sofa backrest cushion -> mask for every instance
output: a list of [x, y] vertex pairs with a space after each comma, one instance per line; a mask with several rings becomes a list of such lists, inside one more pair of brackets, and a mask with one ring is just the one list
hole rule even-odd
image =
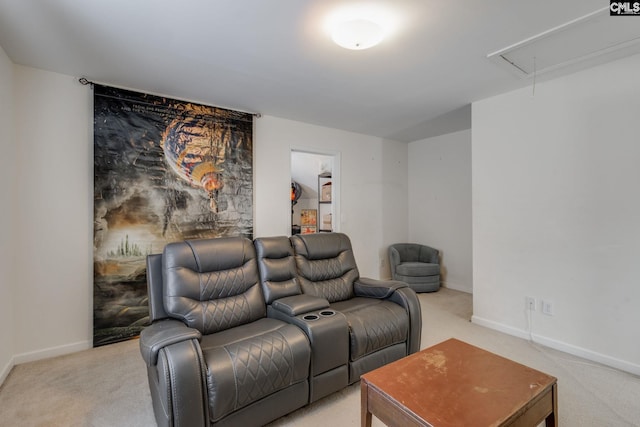
[[414, 243], [399, 243], [390, 246], [399, 253], [400, 262], [415, 262], [434, 263], [438, 263], [438, 251], [428, 246]]
[[420, 262], [420, 246], [416, 244], [396, 244], [392, 246], [397, 250], [400, 257], [401, 262]]
[[316, 234], [295, 235], [290, 238], [294, 248], [295, 257], [300, 285], [303, 293], [327, 299], [331, 303], [348, 299], [354, 297], [353, 282], [359, 278], [358, 271], [349, 238], [343, 233], [320, 233]]
[[301, 290], [298, 281], [293, 249], [289, 238], [285, 236], [272, 237], [256, 238], [254, 242], [256, 250], [260, 281], [267, 305], [278, 299], [290, 296], [301, 294]]
[[255, 249], [250, 239], [239, 237], [192, 240], [168, 244], [163, 251], [163, 298], [165, 310], [169, 316], [180, 319], [189, 326], [197, 329], [204, 334], [209, 334], [251, 322], [266, 316], [265, 302], [259, 282]]

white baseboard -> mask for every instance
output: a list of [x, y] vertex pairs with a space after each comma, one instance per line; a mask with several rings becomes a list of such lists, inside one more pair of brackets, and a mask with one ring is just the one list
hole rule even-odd
[[14, 358], [11, 358], [11, 359], [4, 368], [0, 372], [0, 386], [2, 385], [9, 374], [11, 370], [15, 365], [15, 363]]
[[471, 287], [453, 283], [449, 282], [444, 282], [444, 280], [441, 284], [442, 286], [447, 288], [450, 289], [463, 292], [473, 294], [472, 289]]
[[526, 331], [473, 315], [471, 319], [473, 323], [510, 335], [529, 340], [532, 339], [535, 343], [598, 363], [636, 375], [640, 376], [640, 365], [636, 364], [599, 353], [567, 343], [536, 334], [530, 334]]
[[14, 356], [13, 361], [15, 365], [44, 359], [68, 354], [92, 348], [92, 342], [87, 341], [78, 342], [34, 351], [20, 354]]
[[476, 324], [514, 336], [525, 339], [530, 339], [529, 333], [523, 330], [509, 326], [493, 321], [479, 317], [475, 315], [472, 315], [471, 321]]

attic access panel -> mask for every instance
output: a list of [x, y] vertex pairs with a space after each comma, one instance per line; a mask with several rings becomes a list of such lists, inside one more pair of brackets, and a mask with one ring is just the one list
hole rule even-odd
[[640, 52], [640, 20], [633, 17], [613, 17], [609, 15], [609, 8], [606, 7], [541, 33], [537, 35], [490, 54], [486, 56], [495, 63], [522, 78], [527, 78], [557, 70], [568, 69], [572, 71], [594, 65]]

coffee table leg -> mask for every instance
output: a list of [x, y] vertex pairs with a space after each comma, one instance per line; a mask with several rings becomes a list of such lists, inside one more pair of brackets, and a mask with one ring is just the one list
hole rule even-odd
[[365, 380], [361, 380], [361, 427], [371, 427], [372, 419], [372, 415], [368, 408], [368, 386]]
[[557, 395], [557, 382], [552, 387], [553, 412], [545, 419], [545, 427], [558, 427], [558, 418]]

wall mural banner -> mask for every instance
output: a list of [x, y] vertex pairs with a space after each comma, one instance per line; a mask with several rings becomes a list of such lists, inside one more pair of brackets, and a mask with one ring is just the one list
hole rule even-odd
[[253, 118], [250, 114], [103, 86], [94, 86], [94, 347], [136, 337], [149, 322], [146, 277], [146, 255], [161, 252], [168, 242], [187, 239], [232, 236], [253, 237]]

